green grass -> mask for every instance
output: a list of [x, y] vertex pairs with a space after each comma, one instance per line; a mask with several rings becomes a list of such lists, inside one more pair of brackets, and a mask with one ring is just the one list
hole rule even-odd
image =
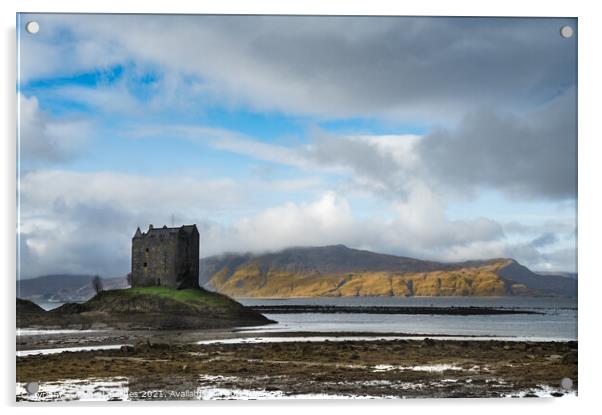
[[125, 289], [104, 291], [104, 295], [122, 295], [126, 296], [133, 295], [151, 295], [174, 300], [196, 306], [217, 307], [235, 307], [237, 303], [225, 296], [220, 294], [207, 291], [203, 289], [190, 289], [178, 290], [162, 287], [136, 287]]

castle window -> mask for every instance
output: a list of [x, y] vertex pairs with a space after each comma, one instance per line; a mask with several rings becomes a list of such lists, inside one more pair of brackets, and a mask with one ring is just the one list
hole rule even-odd
[[147, 263], [145, 261], [143, 264], [143, 267], [147, 268], [145, 267], [147, 267]]
[[148, 253], [149, 252], [149, 248], [145, 248], [147, 249], [144, 251]]

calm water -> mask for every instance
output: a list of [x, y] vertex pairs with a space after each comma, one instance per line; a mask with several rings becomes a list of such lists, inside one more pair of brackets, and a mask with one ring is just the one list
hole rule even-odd
[[342, 331], [393, 332], [419, 334], [439, 334], [463, 336], [467, 335], [486, 336], [515, 337], [534, 339], [565, 340], [577, 340], [577, 299], [505, 297], [494, 298], [476, 297], [415, 297], [409, 298], [387, 297], [344, 297], [332, 298], [318, 297], [320, 298], [288, 299], [236, 299], [246, 305], [315, 305], [378, 306], [434, 306], [438, 307], [481, 306], [501, 308], [517, 308], [545, 313], [533, 315], [494, 315], [470, 316], [381, 314], [323, 314], [314, 313], [300, 314], [265, 314], [279, 324], [258, 328], [258, 331], [314, 331], [323, 332]]
[[[502, 297], [415, 297], [406, 298], [396, 297], [318, 297], [316, 298], [270, 299], [256, 299], [240, 298], [236, 300], [246, 305], [317, 305], [362, 306], [422, 306], [450, 307], [471, 306], [506, 308], [517, 308], [545, 313], [540, 315], [494, 315], [472, 316], [380, 314], [321, 314], [317, 313], [297, 314], [266, 314], [267, 317], [278, 322], [278, 324], [257, 328], [257, 332], [315, 331], [320, 332], [347, 331], [382, 332], [438, 335], [516, 337], [520, 338], [558, 340], [577, 340], [577, 299], [549, 298]], [[45, 309], [51, 309], [59, 306], [63, 303], [37, 303]]]

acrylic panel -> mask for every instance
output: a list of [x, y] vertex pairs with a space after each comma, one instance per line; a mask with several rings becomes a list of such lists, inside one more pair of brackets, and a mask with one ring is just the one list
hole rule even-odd
[[16, 401], [104, 400], [323, 399], [573, 396], [577, 395], [577, 18], [564, 18], [50, 14], [17, 14], [18, 196], [16, 338]]

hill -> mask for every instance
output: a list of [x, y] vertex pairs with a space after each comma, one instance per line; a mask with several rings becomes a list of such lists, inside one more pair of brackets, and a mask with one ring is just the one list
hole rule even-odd
[[31, 315], [33, 316], [42, 314], [46, 311], [33, 302], [28, 300], [17, 298], [16, 305], [16, 316], [23, 315]]
[[27, 298], [35, 296], [49, 296], [57, 293], [62, 290], [69, 291], [73, 291], [90, 284], [93, 277], [92, 275], [55, 274], [51, 275], [47, 275], [29, 279], [17, 280], [17, 293], [20, 298]]
[[557, 276], [545, 276], [534, 273], [514, 260], [506, 258], [455, 263], [442, 263], [352, 249], [342, 245], [333, 246], [286, 249], [280, 252], [257, 255], [249, 254], [231, 254], [201, 259], [201, 283], [228, 295], [236, 297], [300, 297], [323, 296], [495, 296], [518, 295], [545, 296], [576, 296], [577, 282], [573, 279]]
[[578, 274], [573, 272], [553, 271], [536, 271], [537, 274], [549, 276], [559, 276], [572, 279], [578, 279]]
[[215, 293], [202, 289], [175, 290], [159, 287], [145, 287], [102, 291], [85, 303], [67, 303], [53, 310], [45, 311], [26, 300], [17, 299], [17, 327], [74, 328], [107, 327], [121, 329], [209, 329], [267, 324], [272, 322], [262, 315], [221, 294]]
[[[27, 299], [35, 301], [54, 302], [79, 302], [86, 301], [93, 297], [95, 293], [91, 283], [93, 275], [63, 274], [52, 274], [29, 279], [17, 280], [17, 296], [22, 299]], [[128, 285], [125, 277], [119, 277], [115, 278], [102, 278], [103, 287], [108, 290], [126, 288]]]

